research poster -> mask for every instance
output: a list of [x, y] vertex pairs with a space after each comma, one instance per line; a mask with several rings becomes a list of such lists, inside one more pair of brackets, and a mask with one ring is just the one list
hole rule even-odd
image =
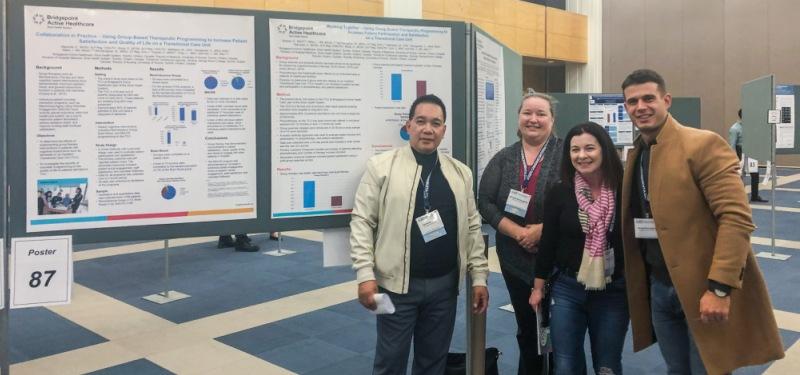
[[634, 134], [632, 122], [627, 113], [624, 107], [624, 99], [622, 94], [610, 94], [608, 95], [589, 95], [589, 120], [603, 126], [609, 134], [615, 145], [620, 146], [628, 146], [633, 144]]
[[476, 35], [477, 111], [477, 182], [481, 179], [484, 169], [493, 156], [505, 146], [505, 107], [504, 66], [502, 46], [483, 34], [477, 32]]
[[247, 219], [256, 218], [256, 198], [254, 17], [244, 16], [25, 6], [26, 167], [27, 227], [29, 232]]
[[[452, 106], [451, 57], [451, 29], [444, 27], [410, 26], [279, 19], [270, 19], [271, 141], [272, 218], [323, 216], [349, 214], [352, 210], [355, 192], [369, 157], [407, 144], [409, 136], [404, 127], [411, 103], [420, 95], [435, 94], [442, 99], [449, 111]], [[451, 154], [451, 125], [449, 116], [446, 122], [448, 128], [438, 151]]]
[[793, 149], [795, 145], [795, 97], [792, 85], [776, 85], [776, 108], [779, 112], [778, 122], [776, 125], [776, 149]]

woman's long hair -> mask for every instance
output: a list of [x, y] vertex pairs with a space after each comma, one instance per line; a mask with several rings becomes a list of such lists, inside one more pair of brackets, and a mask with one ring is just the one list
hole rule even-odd
[[605, 129], [597, 123], [591, 122], [587, 122], [576, 125], [568, 131], [565, 137], [561, 163], [561, 180], [569, 186], [573, 186], [574, 176], [576, 171], [571, 161], [571, 155], [570, 151], [571, 139], [582, 134], [590, 134], [596, 138], [600, 146], [603, 160], [600, 168], [603, 179], [603, 184], [616, 191], [621, 185], [623, 174], [623, 167], [620, 158], [610, 137]]

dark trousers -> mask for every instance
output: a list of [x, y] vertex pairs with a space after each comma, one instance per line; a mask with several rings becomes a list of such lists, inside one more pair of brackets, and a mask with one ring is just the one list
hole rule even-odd
[[453, 271], [447, 275], [436, 278], [410, 278], [408, 294], [395, 294], [380, 287], [380, 293], [386, 293], [391, 299], [396, 309], [394, 314], [377, 315], [377, 342], [374, 362], [373, 375], [405, 375], [412, 338], [414, 343], [414, 353], [412, 375], [442, 375], [445, 371], [446, 361], [453, 332], [456, 314], [458, 287], [458, 271]]
[[503, 270], [502, 271], [503, 275], [513, 308], [517, 324], [517, 338], [519, 349], [519, 354], [518, 375], [537, 375], [542, 374], [543, 362], [543, 356], [538, 355], [538, 333], [536, 327], [536, 317], [535, 312], [532, 307], [528, 303], [531, 291], [531, 285]]
[[[750, 173], [751, 183], [750, 181], [751, 191], [751, 200], [754, 200], [760, 197], [758, 189], [759, 181], [759, 171], [754, 173]], [[738, 157], [740, 161], [742, 158], [742, 150], [741, 146], [735, 146], [735, 150]], [[748, 166], [747, 165], [743, 165], [742, 169], [747, 170]]]
[[751, 183], [750, 182], [751, 190], [751, 200], [756, 200], [754, 199], [760, 198], [759, 191], [759, 172], [754, 172], [756, 173], [750, 173]]

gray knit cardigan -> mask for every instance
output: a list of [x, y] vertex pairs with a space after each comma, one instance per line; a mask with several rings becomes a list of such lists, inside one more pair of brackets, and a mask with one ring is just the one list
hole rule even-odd
[[[485, 169], [479, 185], [478, 200], [478, 208], [483, 218], [496, 230], [502, 218], [506, 217], [521, 225], [527, 224], [523, 218], [508, 213], [504, 211], [508, 196], [511, 189], [520, 189], [519, 174], [521, 162], [521, 142], [519, 141], [496, 153]], [[496, 247], [501, 267], [504, 273], [512, 275], [529, 285], [533, 282], [536, 255], [526, 251], [513, 239], [504, 235], [498, 230], [496, 234]], [[546, 192], [560, 180], [560, 167], [563, 144], [563, 140], [553, 135], [548, 140], [547, 148], [543, 157], [541, 169], [535, 190], [533, 207], [535, 214], [534, 224], [542, 223], [543, 207]]]

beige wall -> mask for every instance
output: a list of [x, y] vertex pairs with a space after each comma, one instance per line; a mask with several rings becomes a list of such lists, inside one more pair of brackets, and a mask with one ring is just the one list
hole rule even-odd
[[[740, 91], [743, 83], [767, 74], [775, 74], [776, 83], [800, 84], [800, 39], [796, 35], [797, 24], [800, 19], [800, 1], [792, 0], [753, 1], [749, 0], [635, 0], [603, 0], [603, 92], [619, 92], [621, 82], [632, 70], [642, 67], [654, 69], [664, 76], [669, 91], [675, 96], [700, 96], [702, 109], [702, 126], [726, 136], [728, 127], [737, 119], [736, 113], [740, 106]], [[800, 156], [778, 156], [779, 164], [800, 165]]]

